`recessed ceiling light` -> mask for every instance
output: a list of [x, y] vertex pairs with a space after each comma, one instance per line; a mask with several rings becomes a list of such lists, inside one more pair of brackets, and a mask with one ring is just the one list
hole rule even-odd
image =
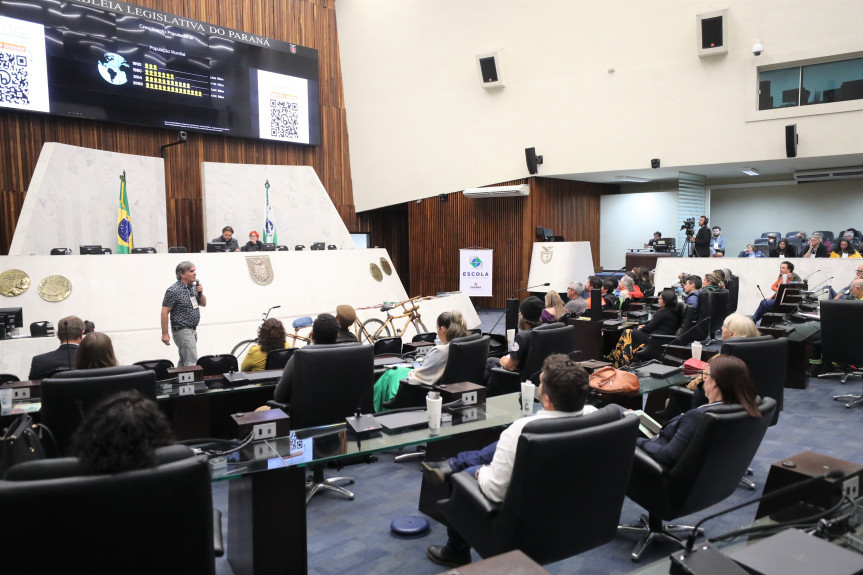
[[750, 167], [746, 167], [742, 169], [743, 174], [744, 173], [750, 176], [756, 176], [760, 175], [758, 170], [755, 168]]
[[620, 181], [636, 183], [645, 183], [653, 181], [648, 178], [637, 177], [633, 176], [616, 176], [616, 180]]

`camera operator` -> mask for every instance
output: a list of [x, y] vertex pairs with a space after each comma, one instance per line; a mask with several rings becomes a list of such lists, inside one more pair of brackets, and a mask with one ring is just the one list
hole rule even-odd
[[708, 222], [708, 218], [705, 216], [701, 216], [699, 220], [699, 229], [696, 236], [692, 237], [692, 228], [687, 229], [688, 238], [693, 244], [692, 257], [710, 257], [710, 243], [711, 233], [707, 226]]

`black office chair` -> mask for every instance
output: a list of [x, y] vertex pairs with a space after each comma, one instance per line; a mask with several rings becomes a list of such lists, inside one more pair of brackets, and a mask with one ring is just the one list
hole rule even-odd
[[284, 245], [279, 245], [276, 247], [276, 251], [289, 251], [289, 247]]
[[112, 254], [112, 250], [109, 248], [103, 247], [101, 251], [102, 254]]
[[437, 333], [433, 332], [421, 332], [423, 333], [418, 333], [414, 335], [412, 339], [412, 343], [420, 342], [424, 342], [433, 343], [437, 337]]
[[794, 237], [795, 236], [799, 233], [801, 233], [801, 231], [792, 231], [787, 233], [786, 233], [785, 237], [788, 238]]
[[70, 370], [42, 380], [41, 385], [41, 422], [51, 431], [55, 441], [58, 455], [65, 455], [72, 436], [88, 412], [93, 406], [106, 397], [125, 390], [136, 389], [149, 399], [156, 400], [156, 373], [139, 366], [119, 366], [127, 371], [132, 368], [136, 370], [123, 372], [118, 368], [108, 368], [88, 370]]
[[168, 253], [187, 253], [187, 250], [185, 246], [173, 246], [169, 247]]
[[206, 355], [199, 357], [196, 363], [202, 367], [204, 376], [219, 375], [226, 373], [239, 371], [238, 361], [235, 355], [229, 354], [223, 354], [219, 355]]
[[765, 232], [761, 234], [761, 238], [768, 238], [769, 235], [774, 234], [777, 239], [777, 241], [784, 236], [779, 232]]
[[297, 349], [292, 347], [293, 348], [276, 349], [269, 351], [266, 358], [265, 367], [266, 370], [284, 369], [290, 358]]
[[[0, 535], [6, 549], [16, 551], [3, 558], [4, 570], [21, 573], [27, 572], [148, 573], [175, 572], [213, 574], [221, 526], [214, 523], [210, 471], [205, 457], [196, 456], [189, 447], [174, 445], [157, 449], [158, 466], [114, 474], [94, 474], [77, 458], [45, 459], [12, 466], [0, 482], [0, 509], [15, 520], [0, 524]], [[157, 544], [145, 543], [156, 534], [160, 537]]]
[[379, 339], [374, 342], [374, 355], [381, 355], [390, 354], [401, 355], [402, 351], [402, 338], [397, 336], [395, 337], [386, 337]]
[[556, 353], [568, 354], [574, 351], [575, 339], [575, 328], [561, 323], [553, 323], [539, 326], [532, 329], [528, 335], [529, 345], [527, 356], [519, 367], [519, 371], [511, 371], [501, 368], [495, 368], [491, 370], [491, 376], [487, 385], [487, 397], [491, 397], [519, 391], [521, 382], [533, 378], [538, 384], [538, 376], [545, 358]]
[[697, 309], [693, 306], [682, 304], [678, 304], [678, 309], [681, 319], [679, 326], [675, 334], [670, 335], [656, 334], [651, 334], [647, 342], [643, 348], [635, 353], [634, 358], [640, 362], [660, 358], [667, 359], [672, 362], [676, 362], [675, 358], [664, 358], [666, 347], [676, 340], [676, 344], [684, 345], [683, 340], [690, 340], [686, 343], [690, 343], [695, 339], [690, 339], [690, 335], [684, 335], [687, 330], [693, 327], [693, 323], [696, 317]]
[[52, 248], [50, 251], [50, 255], [72, 255], [72, 251], [70, 249], [66, 248]]
[[736, 312], [739, 298], [739, 278], [732, 275], [731, 279], [726, 278], [726, 288], [729, 292], [728, 303], [728, 313], [729, 315]]
[[333, 244], [329, 244], [328, 246], [327, 244], [327, 250], [336, 250], [338, 249], [337, 246]]
[[20, 381], [19, 377], [13, 374], [5, 373], [0, 373], [0, 384]]
[[[472, 335], [453, 339], [449, 346], [447, 361], [440, 379], [435, 385], [446, 385], [454, 383], [467, 382], [481, 384], [488, 357], [490, 340], [488, 336]], [[396, 394], [391, 400], [383, 402], [382, 406], [385, 410], [425, 406], [425, 398], [427, 393], [431, 388], [427, 386], [420, 386], [408, 384], [408, 379], [402, 379]]]
[[[834, 363], [844, 366], [841, 371], [837, 371], [821, 374], [818, 378], [841, 376], [841, 382], [845, 383], [850, 376], [863, 376], [863, 371], [852, 369], [852, 366], [863, 366], [863, 350], [860, 346], [856, 329], [863, 320], [863, 306], [860, 302], [845, 300], [827, 300], [820, 303], [822, 360], [827, 366]], [[844, 407], [849, 408], [863, 403], [863, 395], [849, 394], [834, 395], [834, 400], [847, 402]]]
[[700, 298], [700, 310], [699, 319], [704, 318], [705, 322], [706, 338], [712, 338], [721, 337], [720, 331], [724, 321], [729, 314], [729, 308], [730, 292], [726, 289], [712, 291], [702, 292]]
[[821, 231], [815, 230], [817, 231], [813, 231], [813, 235], [816, 234], [821, 234], [822, 238], [822, 242], [827, 242], [834, 243], [834, 233], [831, 231]]
[[131, 253], [134, 254], [148, 254], [157, 253], [154, 247], [139, 247], [137, 248], [132, 248]]
[[139, 365], [155, 372], [157, 381], [161, 381], [173, 378], [172, 377], [167, 370], [174, 367], [174, 363], [170, 360], [166, 359], [158, 359], [156, 360], [144, 360], [136, 362], [134, 365]]
[[[583, 417], [565, 417], [533, 421], [524, 428], [518, 440], [511, 482], [502, 503], [495, 503], [483, 495], [475, 478], [466, 473], [456, 473], [451, 477], [452, 493], [450, 498], [437, 503], [447, 523], [458, 531], [482, 557], [489, 557], [515, 549], [521, 550], [535, 561], [543, 564], [561, 560], [606, 543], [614, 537], [627, 487], [634, 454], [633, 445], [638, 432], [638, 419], [631, 415], [625, 416], [613, 405]], [[603, 464], [585, 467], [586, 462], [599, 462]]]
[[305, 245], [295, 245], [294, 250], [295, 251], [301, 251], [305, 250]]
[[[294, 370], [288, 411], [293, 429], [299, 429], [344, 422], [346, 417], [354, 415], [358, 408], [364, 413], [373, 413], [374, 358], [372, 346], [355, 343], [344, 343], [327, 345], [312, 345], [299, 348], [294, 354], [292, 364]], [[324, 478], [323, 465], [313, 465], [313, 475], [307, 483], [307, 502], [321, 490], [332, 490], [353, 499], [353, 493], [336, 484], [343, 481], [354, 482], [353, 478], [346, 477]]]
[[691, 533], [693, 526], [667, 525], [662, 522], [700, 511], [722, 501], [734, 492], [758, 449], [776, 408], [776, 401], [768, 397], [758, 401], [762, 418], [751, 417], [738, 405], [716, 406], [705, 413], [690, 443], [676, 464], [668, 467], [656, 461], [640, 448], [636, 448], [627, 496], [648, 511], [648, 516], [642, 515], [640, 524], [619, 526], [620, 531], [635, 531], [645, 533], [632, 552], [632, 561], [638, 561], [646, 547], [658, 536], [683, 546], [686, 541], [675, 532]]

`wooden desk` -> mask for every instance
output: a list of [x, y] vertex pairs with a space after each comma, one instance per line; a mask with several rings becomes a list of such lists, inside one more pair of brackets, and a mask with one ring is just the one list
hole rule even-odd
[[646, 252], [626, 252], [625, 264], [626, 270], [631, 270], [637, 267], [645, 267], [650, 270], [656, 269], [657, 260], [660, 258], [673, 257], [678, 257], [676, 253]]

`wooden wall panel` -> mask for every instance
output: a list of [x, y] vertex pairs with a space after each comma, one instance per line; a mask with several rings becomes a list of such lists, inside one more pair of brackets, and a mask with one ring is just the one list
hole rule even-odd
[[[204, 249], [200, 163], [219, 162], [282, 165], [308, 165], [314, 168], [349, 229], [356, 229], [358, 223], [354, 210], [348, 150], [348, 139], [340, 67], [334, 0], [236, 0], [216, 2], [209, 0], [134, 0], [137, 5], [317, 49], [319, 53], [320, 97], [322, 121], [322, 141], [319, 147], [311, 147], [203, 134], [190, 133], [188, 143], [166, 149], [165, 170], [169, 245], [185, 245], [191, 252]], [[0, 114], [0, 138], [4, 143], [4, 153], [0, 155], [0, 189], [20, 193], [27, 189], [43, 143], [55, 142], [116, 152], [158, 157], [161, 145], [174, 141], [178, 131], [146, 128], [2, 110]], [[8, 253], [9, 242], [15, 229], [20, 209], [4, 195], [0, 204], [0, 254]], [[134, 182], [129, 182], [130, 192], [134, 190]]]
[[498, 183], [502, 185], [530, 183], [531, 191], [529, 197], [486, 199], [469, 199], [458, 193], [449, 194], [447, 203], [435, 198], [408, 204], [411, 295], [432, 295], [439, 291], [453, 291], [459, 288], [459, 249], [469, 247], [490, 248], [494, 250], [494, 280], [493, 297], [472, 299], [476, 307], [503, 308], [506, 299], [514, 290], [526, 287], [536, 226], [552, 227], [557, 235], [563, 235], [567, 241], [589, 241], [592, 245], [594, 265], [598, 265], [600, 233], [600, 194], [618, 192], [617, 186], [611, 186], [543, 178]]
[[408, 226], [409, 221], [407, 204], [396, 205], [364, 212], [356, 215], [357, 226], [350, 231], [370, 232], [371, 245], [387, 249], [391, 257], [392, 263], [409, 295], [428, 295], [412, 291], [410, 276], [410, 256]]

